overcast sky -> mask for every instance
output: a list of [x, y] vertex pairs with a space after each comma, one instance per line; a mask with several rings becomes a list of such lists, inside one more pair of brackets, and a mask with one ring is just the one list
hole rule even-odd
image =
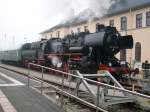
[[108, 1], [110, 0], [0, 0], [0, 50], [12, 49], [16, 48], [27, 41], [28, 42], [30, 42], [35, 41], [40, 39], [40, 37], [39, 33], [63, 21], [87, 8], [91, 8], [95, 11], [99, 10], [103, 6], [108, 6]]

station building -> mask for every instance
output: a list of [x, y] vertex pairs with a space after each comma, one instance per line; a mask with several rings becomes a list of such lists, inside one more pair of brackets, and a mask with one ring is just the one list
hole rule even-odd
[[[150, 0], [116, 0], [109, 8], [107, 12], [108, 13], [103, 16], [98, 18], [93, 15], [95, 14], [90, 13], [88, 17], [86, 16], [85, 18], [85, 14], [90, 12], [89, 9], [86, 10], [82, 12], [76, 17], [69, 21], [65, 23], [59, 24], [41, 33], [42, 37], [48, 39], [52, 37], [58, 37], [62, 38], [67, 35], [70, 34], [78, 32], [82, 32], [88, 30], [92, 33], [96, 32], [96, 25], [99, 24], [103, 24], [107, 26], [109, 25], [111, 26], [115, 26], [119, 32], [123, 35], [132, 35], [134, 39], [134, 48], [130, 50], [122, 50], [119, 54], [118, 52], [117, 57], [123, 60], [133, 64], [138, 63], [142, 63], [146, 61], [147, 59], [150, 63], [150, 15]], [[92, 15], [94, 19], [90, 20], [91, 19]]]

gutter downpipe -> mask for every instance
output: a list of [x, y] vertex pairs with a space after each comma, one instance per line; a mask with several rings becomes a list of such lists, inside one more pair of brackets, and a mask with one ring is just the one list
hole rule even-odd
[[[129, 12], [130, 12], [131, 25], [132, 26], [130, 26], [132, 30], [133, 23], [132, 10], [132, 9], [131, 7]], [[132, 56], [133, 52], [131, 48], [130, 62], [130, 69], [132, 66]], [[131, 31], [131, 33], [132, 33], [132, 32]]]

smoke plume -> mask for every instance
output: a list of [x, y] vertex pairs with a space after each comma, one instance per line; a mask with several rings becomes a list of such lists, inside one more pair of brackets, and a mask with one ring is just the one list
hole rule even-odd
[[107, 13], [107, 8], [108, 10], [110, 0], [104, 0], [106, 1], [102, 0], [90, 0], [89, 4], [89, 8], [95, 13], [97, 17], [99, 17]]
[[61, 23], [65, 23], [65, 22], [73, 20], [73, 18], [76, 19], [78, 19], [78, 21], [87, 20], [91, 21], [93, 18], [98, 17], [98, 18], [102, 16], [107, 13], [107, 9], [108, 9], [110, 4], [110, 0], [84, 0], [80, 1], [82, 0], [68, 0], [68, 3], [66, 4], [70, 4], [68, 6], [67, 12], [64, 11], [64, 18]]

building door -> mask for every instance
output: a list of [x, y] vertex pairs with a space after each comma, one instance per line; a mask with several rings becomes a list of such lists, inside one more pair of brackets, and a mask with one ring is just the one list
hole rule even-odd
[[120, 51], [120, 60], [122, 61], [126, 61], [126, 50], [124, 49]]
[[141, 62], [141, 43], [139, 42], [137, 42], [135, 46], [135, 60], [139, 62]]

